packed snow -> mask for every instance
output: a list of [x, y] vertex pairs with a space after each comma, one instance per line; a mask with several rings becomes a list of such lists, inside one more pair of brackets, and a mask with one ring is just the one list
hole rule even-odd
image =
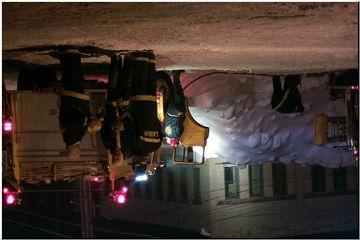
[[[157, 56], [157, 66], [166, 69], [227, 70], [263, 73], [276, 73], [313, 72], [351, 68], [356, 68], [358, 64], [358, 4], [354, 2], [350, 3], [262, 3], [228, 2], [216, 3], [212, 2], [192, 3], [187, 2], [143, 3], [108, 2], [104, 3], [49, 3], [15, 3], [5, 2], [3, 6], [3, 58], [20, 60], [30, 63], [45, 64], [58, 63], [55, 59], [41, 51], [18, 49], [23, 47], [52, 46], [61, 44], [86, 45], [115, 50], [134, 50], [153, 49]], [[102, 63], [110, 61], [105, 57], [88, 58], [86, 61]]]
[[[109, 50], [129, 50], [152, 49], [157, 55], [157, 67], [165, 70], [176, 69], [196, 70], [203, 72], [185, 74], [182, 83], [184, 87], [193, 79], [212, 69], [222, 71], [240, 71], [248, 73], [285, 74], [330, 71], [341, 69], [354, 68], [358, 67], [358, 3], [196, 3], [93, 3], [30, 3], [5, 3], [3, 23], [3, 58], [7, 60], [18, 60], [30, 63], [45, 64], [57, 63], [57, 60], [45, 53], [42, 47], [64, 44], [94, 46]], [[270, 105], [272, 90], [271, 77], [248, 75], [222, 74], [214, 74], [203, 78], [188, 87], [184, 94], [189, 97], [192, 115], [201, 123], [211, 128], [206, 151], [208, 156], [221, 156], [227, 161], [237, 164], [258, 163], [274, 160], [277, 156], [283, 163], [296, 162], [302, 164], [318, 164], [331, 167], [345, 166], [353, 164], [351, 153], [328, 145], [320, 147], [313, 144], [313, 117], [319, 113], [325, 113], [332, 117], [344, 115], [345, 106], [342, 100], [330, 101], [325, 84], [328, 77], [303, 77], [302, 86], [303, 104], [306, 110], [301, 114], [282, 114], [273, 110]], [[4, 68], [4, 78], [8, 89], [14, 89], [17, 76], [12, 69]], [[107, 56], [83, 59], [87, 62], [109, 62]]]
[[328, 75], [309, 77], [302, 75], [301, 91], [303, 104], [305, 109], [303, 113], [285, 114], [277, 112], [271, 108], [272, 78], [268, 76], [262, 76], [216, 73], [200, 79], [187, 87], [192, 80], [205, 73], [199, 73], [183, 74], [182, 79], [182, 85], [185, 90], [184, 92], [189, 101], [190, 111], [194, 118], [200, 123], [211, 128], [206, 149], [206, 157], [222, 157], [228, 162], [239, 165], [262, 163], [266, 161], [273, 161], [277, 158], [283, 163], [295, 162], [299, 164], [317, 164], [327, 167], [349, 166], [354, 164], [351, 152], [340, 148], [334, 148], [332, 143], [321, 147], [314, 144], [314, 126], [313, 121], [315, 116], [320, 113], [325, 113], [329, 116], [345, 116], [345, 104], [343, 99], [330, 101], [326, 84], [328, 79]]

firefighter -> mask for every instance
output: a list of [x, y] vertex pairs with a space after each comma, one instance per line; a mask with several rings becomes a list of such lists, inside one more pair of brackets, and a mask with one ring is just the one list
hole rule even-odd
[[334, 89], [331, 87], [336, 86], [358, 86], [359, 78], [359, 70], [357, 69], [347, 69], [349, 70], [341, 71], [338, 75], [334, 72], [330, 73], [329, 76], [329, 80], [330, 90], [329, 95], [330, 93], [330, 99], [333, 101], [344, 97], [344, 91], [339, 89]]
[[84, 79], [81, 64], [81, 55], [76, 51], [67, 51], [59, 53], [58, 57], [60, 61], [60, 66], [62, 74], [62, 78], [63, 90], [60, 103], [59, 121], [62, 132], [63, 139], [66, 146], [69, 159], [74, 160], [80, 158], [80, 142], [88, 127], [88, 118], [90, 114], [89, 100], [89, 96], [84, 94]]
[[121, 124], [117, 122], [118, 118], [119, 112], [122, 108], [118, 109], [116, 104], [118, 99], [120, 99], [123, 91], [124, 91], [119, 80], [120, 78], [119, 74], [122, 73], [122, 63], [121, 56], [117, 56], [116, 54], [112, 54], [111, 59], [110, 70], [108, 78], [107, 101], [105, 110], [105, 114], [103, 123], [103, 127], [101, 130], [101, 135], [104, 146], [108, 149], [112, 157], [112, 162], [114, 163], [118, 161], [119, 159], [121, 147], [120, 142], [117, 142], [117, 134], [116, 130], [120, 129], [121, 126], [116, 127], [116, 124]]
[[130, 100], [130, 115], [133, 120], [136, 127], [136, 138], [133, 139], [135, 144], [132, 150], [135, 155], [144, 156], [159, 149], [161, 145], [162, 134], [161, 131], [161, 124], [157, 116], [156, 89], [155, 55], [151, 52], [135, 52], [125, 57], [124, 67], [126, 67], [127, 73], [126, 73], [129, 84]]
[[123, 65], [120, 57], [115, 55], [111, 56], [111, 65], [110, 69], [107, 105], [102, 133], [104, 145], [109, 151], [112, 156], [113, 163], [126, 159], [137, 169], [143, 169], [143, 165], [147, 162], [142, 160], [150, 153], [155, 151], [161, 147], [161, 126], [157, 116], [155, 73], [155, 55], [151, 52], [146, 51], [144, 52], [133, 52], [125, 55]]
[[282, 85], [282, 82], [280, 76], [273, 76], [273, 93], [271, 101], [272, 108], [279, 112], [284, 113], [288, 113], [303, 112], [304, 108], [302, 103], [301, 95], [297, 85], [301, 84], [301, 79], [299, 75], [291, 75], [287, 76], [286, 75]]
[[184, 71], [182, 70], [180, 71], [173, 71], [173, 88], [172, 86], [173, 91], [169, 91], [169, 102], [167, 107], [167, 111], [165, 116], [162, 128], [163, 128], [163, 133], [165, 137], [166, 142], [170, 144], [175, 149], [179, 143], [179, 139], [182, 134], [184, 130], [183, 123], [185, 119], [185, 110], [186, 112], [185, 98], [182, 87], [180, 83], [180, 74]]

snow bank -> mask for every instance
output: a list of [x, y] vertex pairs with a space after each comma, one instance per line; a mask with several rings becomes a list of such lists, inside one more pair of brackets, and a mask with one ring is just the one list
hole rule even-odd
[[[345, 105], [343, 100], [330, 101], [328, 92], [326, 88], [327, 75], [314, 77], [302, 76], [302, 84], [301, 88], [303, 104], [305, 109], [303, 113], [283, 114], [272, 109], [270, 104], [272, 92], [272, 77], [217, 73], [200, 79], [188, 86], [185, 90], [185, 94], [188, 98], [192, 115], [200, 123], [211, 128], [206, 149], [207, 157], [218, 155], [227, 161], [238, 165], [262, 163], [266, 161], [273, 161], [276, 157], [285, 164], [292, 162], [303, 164], [317, 164], [328, 167], [336, 167], [353, 165], [351, 152], [342, 150], [338, 148], [334, 148], [329, 144], [323, 147], [313, 144], [314, 135], [313, 118], [320, 113], [325, 113], [331, 116], [345, 116]], [[184, 74], [182, 82], [183, 87], [187, 86], [191, 81], [204, 73], [193, 73], [191, 74]]]

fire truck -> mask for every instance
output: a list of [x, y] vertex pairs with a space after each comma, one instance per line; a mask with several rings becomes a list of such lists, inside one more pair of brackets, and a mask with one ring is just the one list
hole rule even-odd
[[[13, 192], [17, 194], [21, 192], [21, 183], [35, 184], [39, 183], [48, 184], [54, 181], [72, 181], [81, 176], [85, 179], [93, 181], [102, 181], [109, 178], [113, 180], [123, 177], [132, 168], [127, 164], [117, 167], [112, 166], [110, 155], [102, 143], [100, 133], [91, 134], [86, 133], [81, 142], [81, 156], [77, 161], [68, 160], [58, 121], [60, 95], [53, 92], [39, 92], [28, 90], [6, 91], [4, 83], [3, 84], [3, 178], [15, 185]], [[209, 128], [198, 123], [192, 116], [187, 106], [184, 124], [184, 131], [180, 139], [182, 152], [172, 151], [172, 159], [165, 159], [163, 152], [171, 149], [163, 145], [158, 151], [149, 156], [149, 164], [171, 161], [174, 165], [183, 164], [204, 164], [204, 153], [200, 159], [191, 157], [192, 147], [197, 146], [202, 147], [204, 151], [209, 133]], [[168, 82], [161, 80], [157, 80], [157, 94], [158, 118], [162, 121], [166, 112], [165, 106], [171, 89]], [[106, 88], [86, 87], [85, 94], [90, 95], [90, 108], [92, 112], [100, 106], [106, 106]], [[116, 201], [122, 202], [118, 195], [114, 195]]]
[[314, 123], [314, 142], [316, 145], [323, 146], [331, 144], [333, 148], [339, 148], [345, 151], [352, 151], [352, 153], [355, 165], [358, 165], [359, 151], [358, 153], [359, 145], [359, 89], [358, 80], [359, 74], [358, 69], [350, 69], [330, 78], [328, 89], [330, 94], [330, 100], [344, 99], [346, 109], [345, 116], [329, 116], [324, 113], [315, 116]]

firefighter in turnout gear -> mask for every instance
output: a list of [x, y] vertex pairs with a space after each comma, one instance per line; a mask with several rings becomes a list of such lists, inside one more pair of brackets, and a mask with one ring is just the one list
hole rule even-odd
[[62, 78], [63, 90], [60, 103], [59, 121], [62, 132], [63, 139], [66, 145], [68, 156], [71, 160], [78, 159], [80, 156], [80, 142], [88, 127], [88, 118], [90, 114], [89, 101], [90, 100], [88, 95], [84, 94], [84, 79], [81, 64], [81, 58], [79, 53], [67, 51], [59, 54], [60, 65], [62, 74]]
[[156, 89], [156, 80], [155, 59], [155, 55], [151, 51], [146, 52], [134, 52], [125, 56], [124, 65], [126, 78], [127, 77], [129, 85], [130, 105], [129, 111], [134, 122], [136, 135], [134, 139], [134, 144], [132, 149], [132, 153], [139, 156], [147, 156], [149, 153], [154, 152], [160, 148], [162, 136], [161, 129], [161, 124], [157, 116]]
[[[119, 74], [122, 73], [122, 61], [120, 56], [118, 57], [115, 53], [111, 57], [110, 71], [109, 74], [108, 79], [107, 102], [105, 110], [105, 114], [103, 123], [103, 127], [101, 130], [101, 135], [104, 146], [108, 149], [113, 157], [115, 163], [118, 159], [120, 152], [121, 145], [117, 138], [119, 138], [120, 130], [122, 128], [122, 124], [119, 120], [119, 115], [123, 111], [125, 111], [125, 106], [117, 106], [117, 100], [121, 99], [122, 91], [124, 91], [124, 86], [121, 85], [122, 82], [119, 81], [120, 77]], [[124, 148], [124, 144], [122, 147]]]
[[301, 95], [297, 85], [301, 84], [301, 79], [299, 75], [290, 75], [285, 77], [285, 79], [281, 79], [280, 76], [273, 76], [273, 93], [271, 101], [272, 108], [277, 111], [283, 113], [288, 113], [303, 112], [304, 108], [302, 103]]
[[167, 111], [164, 119], [163, 126], [163, 133], [166, 139], [166, 142], [170, 144], [175, 149], [179, 143], [179, 139], [182, 134], [184, 130], [183, 124], [185, 119], [185, 113], [186, 109], [185, 98], [182, 87], [180, 83], [180, 74], [184, 71], [173, 71], [173, 88], [172, 86], [173, 91], [170, 91], [169, 98], [169, 102], [167, 107]]
[[144, 52], [134, 52], [126, 54], [122, 63], [121, 56], [112, 55], [111, 60], [111, 67], [109, 77], [109, 83], [107, 101], [107, 105], [105, 113], [104, 124], [101, 133], [104, 145], [109, 151], [112, 156], [113, 163], [125, 160], [130, 164], [137, 169], [143, 169], [143, 167], [138, 167], [137, 165], [142, 165], [144, 161], [137, 161], [136, 157], [144, 158], [150, 153], [159, 149], [161, 145], [161, 126], [157, 116], [156, 94], [155, 73], [155, 55], [151, 52], [146, 51]]

